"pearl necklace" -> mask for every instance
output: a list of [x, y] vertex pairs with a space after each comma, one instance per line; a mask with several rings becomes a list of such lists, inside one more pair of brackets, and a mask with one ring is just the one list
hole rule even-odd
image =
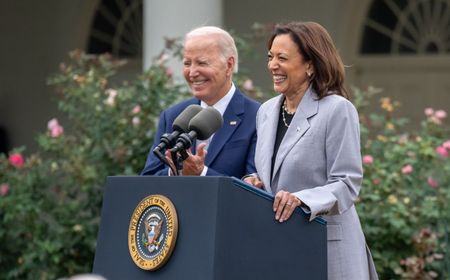
[[286, 101], [285, 99], [282, 106], [282, 116], [283, 122], [285, 126], [285, 127], [289, 128], [289, 125], [286, 120], [285, 113], [285, 112], [289, 115], [293, 116], [296, 113], [294, 112], [290, 112], [285, 108], [287, 108]]

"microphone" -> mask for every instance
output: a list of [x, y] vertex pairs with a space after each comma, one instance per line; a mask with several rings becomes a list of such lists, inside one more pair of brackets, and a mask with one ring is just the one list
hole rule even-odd
[[166, 133], [161, 136], [160, 143], [153, 149], [153, 153], [162, 161], [164, 162], [166, 161], [164, 156], [161, 152], [162, 149], [163, 151], [166, 147], [170, 148], [175, 145], [176, 141], [180, 134], [185, 133], [189, 131], [189, 123], [193, 117], [197, 115], [202, 109], [201, 105], [194, 104], [189, 106], [179, 114], [177, 118], [174, 121], [172, 125], [173, 131], [172, 133]]
[[185, 150], [191, 147], [194, 139], [205, 140], [207, 139], [223, 125], [223, 120], [222, 116], [219, 111], [218, 111], [212, 107], [207, 107], [209, 108], [204, 109], [191, 119], [188, 126], [189, 132], [181, 134], [178, 139], [174, 147], [169, 151], [174, 152]]

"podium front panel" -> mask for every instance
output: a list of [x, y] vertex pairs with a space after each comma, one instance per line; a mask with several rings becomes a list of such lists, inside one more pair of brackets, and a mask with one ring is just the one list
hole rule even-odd
[[[103, 275], [109, 280], [120, 279], [213, 279], [215, 244], [215, 228], [219, 178], [213, 178], [209, 180], [199, 180], [194, 177], [151, 177], [147, 176], [125, 177], [118, 176], [116, 177], [108, 177], [104, 193], [101, 222], [98, 238], [93, 272]], [[161, 194], [170, 199], [176, 207], [179, 225], [177, 242], [174, 250], [167, 263], [161, 268], [155, 271], [148, 271], [138, 268], [131, 258], [128, 247], [128, 230], [131, 217], [134, 210], [141, 200], [152, 194]]]
[[[226, 177], [192, 177], [117, 176], [108, 177], [104, 192], [101, 222], [98, 237], [93, 272], [105, 276], [108, 280], [121, 279], [264, 279], [299, 279], [327, 279], [327, 258], [326, 225], [315, 222], [309, 222], [303, 215], [296, 213], [286, 222], [280, 223], [275, 220], [272, 208], [272, 201], [233, 183], [233, 179]], [[143, 270], [134, 263], [128, 250], [128, 230], [131, 217], [136, 207], [145, 197], [156, 194], [164, 195], [174, 203], [178, 217], [178, 236], [175, 248], [167, 263], [159, 269], [154, 271]]]
[[217, 267], [215, 271], [215, 279], [292, 279], [327, 279], [327, 245], [326, 226], [319, 222], [309, 222], [307, 218], [298, 211], [293, 214], [290, 219], [282, 223], [275, 220], [275, 214], [272, 207], [273, 201], [265, 199], [251, 193], [244, 189], [232, 185], [228, 178], [222, 178], [224, 182], [220, 184], [220, 197], [218, 211], [219, 228], [216, 232], [221, 244], [215, 244], [220, 249], [216, 258]]

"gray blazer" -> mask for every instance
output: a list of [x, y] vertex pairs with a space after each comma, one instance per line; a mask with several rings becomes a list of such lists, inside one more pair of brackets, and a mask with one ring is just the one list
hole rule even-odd
[[283, 100], [281, 95], [273, 98], [264, 103], [260, 108], [257, 115], [257, 141], [255, 161], [258, 175], [263, 182], [265, 190], [271, 193], [283, 190], [291, 192], [309, 207], [304, 207], [311, 215], [311, 220], [318, 216], [322, 216], [327, 222], [328, 246], [328, 279], [362, 280], [367, 279], [378, 279], [372, 257], [366, 245], [365, 239], [354, 204], [360, 191], [362, 180], [362, 166], [360, 150], [360, 136], [358, 116], [355, 107], [346, 99], [337, 95], [331, 95], [317, 101], [317, 96], [310, 86], [305, 94], [281, 143], [274, 163], [273, 178], [270, 177], [272, 158], [280, 108]]

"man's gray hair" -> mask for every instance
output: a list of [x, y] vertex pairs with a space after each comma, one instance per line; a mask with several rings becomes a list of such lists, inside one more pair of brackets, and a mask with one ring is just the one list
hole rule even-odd
[[227, 59], [230, 57], [235, 57], [234, 73], [238, 73], [238, 54], [235, 42], [232, 36], [226, 31], [218, 27], [212, 26], [204, 26], [194, 29], [185, 35], [185, 41], [192, 38], [192, 37], [210, 35], [214, 35], [218, 36], [218, 44], [225, 59]]

